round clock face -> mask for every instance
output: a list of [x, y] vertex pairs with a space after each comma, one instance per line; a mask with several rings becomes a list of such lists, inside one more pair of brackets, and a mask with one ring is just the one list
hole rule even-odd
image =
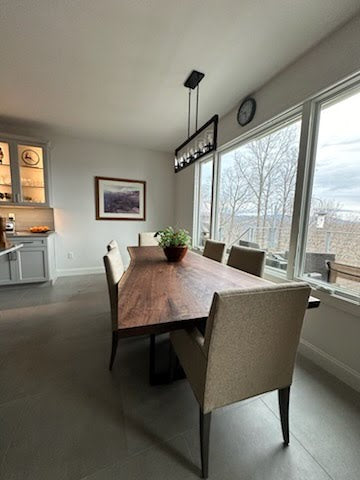
[[40, 160], [39, 155], [33, 150], [29, 149], [22, 151], [22, 156], [21, 156], [24, 163], [28, 166], [34, 166], [38, 164]]
[[250, 98], [245, 99], [240, 106], [238, 112], [237, 117], [238, 123], [242, 126], [243, 126], [249, 123], [253, 118], [255, 114], [256, 108], [256, 104], [255, 99], [254, 99], [250, 97]]

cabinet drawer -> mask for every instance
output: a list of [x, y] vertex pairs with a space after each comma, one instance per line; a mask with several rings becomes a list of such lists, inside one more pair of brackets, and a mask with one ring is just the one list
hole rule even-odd
[[26, 237], [12, 237], [11, 240], [14, 244], [19, 244], [19, 243], [23, 244], [23, 248], [29, 247], [44, 246], [46, 245], [46, 238], [42, 238], [34, 237], [36, 238]]

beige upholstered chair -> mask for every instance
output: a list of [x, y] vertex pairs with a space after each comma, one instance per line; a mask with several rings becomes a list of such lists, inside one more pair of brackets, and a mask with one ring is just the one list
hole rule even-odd
[[232, 246], [228, 260], [227, 265], [257, 276], [262, 277], [264, 269], [266, 252], [262, 250], [247, 247], [237, 246]]
[[218, 262], [222, 262], [225, 248], [225, 243], [220, 242], [212, 240], [206, 240], [204, 250], [202, 255], [206, 257], [214, 260]]
[[139, 246], [158, 246], [158, 241], [154, 234], [157, 232], [142, 232], [140, 233], [139, 234]]
[[269, 285], [265, 287], [242, 290], [234, 290], [215, 293], [207, 323], [204, 337], [196, 328], [171, 332], [171, 341], [176, 354], [185, 372], [200, 407], [200, 433], [202, 472], [204, 479], [208, 474], [208, 453], [211, 412], [215, 409], [274, 390], [278, 390], [282, 430], [285, 446], [289, 443], [288, 409], [290, 388], [303, 320], [311, 288], [305, 283]]
[[109, 294], [111, 310], [112, 334], [112, 348], [109, 369], [111, 370], [113, 365], [117, 349], [118, 341], [118, 284], [124, 272], [124, 267], [120, 252], [119, 252], [118, 248], [113, 248], [109, 250], [110, 243], [107, 247], [109, 252], [103, 257], [106, 273]]
[[107, 246], [107, 250], [108, 252], [113, 249], [115, 249], [119, 250], [119, 246], [116, 240], [111, 240]]

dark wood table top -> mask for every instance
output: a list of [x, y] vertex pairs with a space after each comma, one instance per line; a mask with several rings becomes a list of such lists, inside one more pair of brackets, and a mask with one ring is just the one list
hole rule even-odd
[[[129, 267], [119, 283], [118, 308], [118, 327], [120, 336], [129, 336], [150, 333], [160, 333], [193, 325], [208, 316], [213, 296], [216, 291], [238, 288], [260, 287], [272, 283], [264, 279], [254, 276], [189, 251], [183, 260], [178, 263], [171, 263], [167, 261], [161, 247], [128, 247], [131, 260]], [[309, 303], [309, 308], [314, 308], [319, 305], [320, 301], [310, 296]]]

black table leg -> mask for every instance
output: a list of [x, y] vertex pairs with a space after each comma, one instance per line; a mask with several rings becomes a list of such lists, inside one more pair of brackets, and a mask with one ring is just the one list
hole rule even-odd
[[157, 371], [156, 353], [157, 349], [156, 347], [157, 343], [155, 334], [151, 334], [150, 337], [149, 362], [149, 382], [151, 386], [159, 385], [168, 384], [175, 380], [177, 380], [185, 378], [185, 374], [173, 350], [170, 340], [167, 337], [166, 341], [167, 343], [166, 350], [168, 354], [164, 356], [162, 369], [161, 373]]

